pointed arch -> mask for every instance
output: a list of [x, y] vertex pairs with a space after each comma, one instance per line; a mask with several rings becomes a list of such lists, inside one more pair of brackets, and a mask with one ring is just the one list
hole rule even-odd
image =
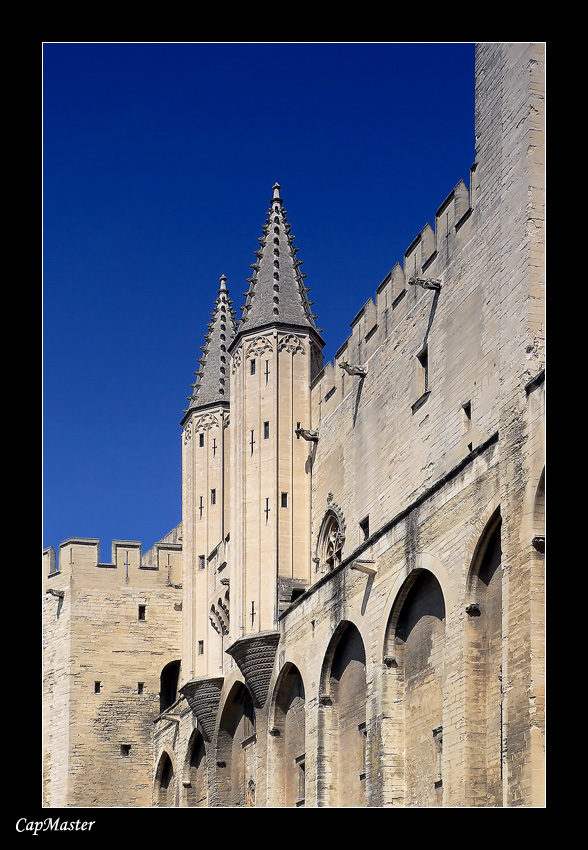
[[473, 743], [468, 768], [469, 780], [467, 784], [471, 806], [502, 806], [503, 720], [502, 716], [503, 584], [501, 539], [501, 514], [498, 508], [491, 517], [481, 535], [470, 565], [468, 580], [468, 603], [466, 607], [466, 668], [467, 672], [466, 695], [466, 715], [469, 735]]
[[194, 729], [189, 741], [184, 769], [185, 805], [189, 807], [207, 807], [207, 776], [206, 749], [203, 737], [198, 729]]
[[451, 617], [459, 602], [445, 568], [437, 557], [428, 552], [417, 552], [415, 559], [415, 566], [408, 575], [403, 578], [399, 576], [397, 582], [391, 590], [391, 597], [392, 601], [387, 619], [383, 619], [381, 629], [381, 642], [384, 663], [389, 664], [395, 655], [395, 631], [404, 602], [413, 583], [418, 579], [419, 575], [426, 571], [434, 576], [440, 588], [443, 599], [446, 618]]
[[342, 560], [342, 552], [345, 541], [345, 532], [346, 524], [342, 511], [332, 498], [330, 493], [328, 499], [329, 506], [324, 515], [318, 534], [314, 560], [318, 571], [329, 571], [335, 568]]
[[367, 698], [366, 655], [363, 640], [357, 627], [349, 621], [342, 621], [332, 637], [324, 659], [321, 682], [323, 689], [321, 700], [324, 708], [323, 715], [324, 722], [322, 731], [325, 744], [324, 763], [321, 767], [321, 773], [325, 781], [321, 793], [325, 805], [341, 807], [353, 806], [360, 807], [365, 805], [366, 795], [366, 706]]
[[467, 582], [468, 599], [468, 603], [477, 601], [474, 598], [481, 576], [480, 574], [486, 561], [486, 555], [488, 548], [496, 544], [496, 534], [500, 527], [502, 521], [501, 516], [500, 506], [497, 506], [494, 510], [482, 529], [476, 541], [469, 566]]
[[222, 708], [217, 736], [216, 753], [217, 778], [220, 805], [240, 807], [254, 804], [255, 774], [256, 730], [255, 707], [250, 693], [244, 682], [236, 681], [228, 693]]
[[439, 579], [429, 570], [421, 567], [412, 571], [401, 586], [393, 603], [387, 625], [384, 646], [384, 658], [391, 675], [386, 685], [386, 709], [392, 718], [389, 746], [396, 755], [394, 767], [394, 782], [405, 806], [433, 807], [442, 804], [443, 677], [445, 642], [446, 602]]
[[176, 786], [174, 764], [171, 756], [165, 749], [160, 756], [155, 778], [155, 805], [158, 807], [174, 807]]
[[306, 771], [306, 695], [302, 676], [297, 666], [292, 663], [287, 663], [280, 672], [275, 686], [272, 704], [272, 720], [270, 724], [270, 741], [271, 747], [270, 758], [272, 767], [271, 774], [276, 780], [271, 792], [275, 806], [298, 807], [305, 805]]

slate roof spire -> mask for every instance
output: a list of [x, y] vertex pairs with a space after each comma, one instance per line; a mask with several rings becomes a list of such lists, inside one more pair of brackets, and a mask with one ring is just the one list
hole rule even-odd
[[309, 290], [304, 281], [307, 276], [300, 271], [302, 261], [297, 258], [298, 248], [293, 245], [294, 239], [280, 193], [282, 187], [275, 182], [271, 202], [263, 229], [263, 235], [259, 238], [260, 248], [255, 252], [257, 259], [251, 266], [254, 275], [247, 279], [250, 288], [244, 293], [246, 301], [242, 308], [242, 315], [237, 328], [238, 333], [277, 323], [306, 327], [320, 333], [315, 323], [317, 317], [311, 310], [313, 303], [308, 297]]
[[229, 403], [229, 377], [230, 373], [228, 348], [235, 335], [236, 327], [235, 313], [226, 283], [226, 276], [221, 275], [219, 288], [205, 338], [205, 344], [201, 348], [203, 355], [198, 359], [199, 369], [195, 372], [196, 380], [192, 385], [193, 393], [188, 398], [190, 403], [188, 410], [223, 402]]

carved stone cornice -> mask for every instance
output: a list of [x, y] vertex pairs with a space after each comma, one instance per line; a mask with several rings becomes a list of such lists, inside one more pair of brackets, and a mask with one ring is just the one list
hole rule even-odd
[[278, 644], [280, 636], [279, 632], [266, 631], [244, 636], [234, 642], [226, 651], [235, 661], [241, 672], [252, 696], [256, 708], [262, 708], [266, 702]]
[[213, 678], [207, 677], [202, 677], [190, 681], [180, 688], [180, 693], [184, 696], [200, 725], [203, 734], [208, 742], [213, 740], [224, 677]]

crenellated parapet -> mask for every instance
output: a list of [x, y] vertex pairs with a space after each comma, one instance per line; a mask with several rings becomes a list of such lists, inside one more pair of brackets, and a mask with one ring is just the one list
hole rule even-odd
[[452, 286], [448, 276], [449, 262], [465, 239], [464, 230], [472, 211], [470, 191], [462, 179], [437, 209], [434, 228], [428, 222], [405, 250], [402, 262], [396, 264], [377, 287], [374, 298], [368, 299], [350, 323], [351, 333], [336, 352], [333, 360], [325, 364], [313, 382], [313, 393], [320, 396], [321, 409], [320, 418], [328, 414], [341, 399], [351, 381], [366, 377], [370, 355], [387, 339], [422, 297], [433, 297], [432, 293], [439, 293], [444, 285]]
[[59, 584], [58, 576], [81, 580], [118, 583], [161, 584], [181, 588], [181, 559], [182, 555], [181, 525], [156, 544], [144, 555], [141, 541], [125, 540], [113, 540], [111, 547], [111, 561], [102, 561], [100, 555], [100, 540], [95, 538], [69, 538], [61, 543], [57, 555], [53, 547], [48, 547], [43, 553], [43, 579], [45, 583]]

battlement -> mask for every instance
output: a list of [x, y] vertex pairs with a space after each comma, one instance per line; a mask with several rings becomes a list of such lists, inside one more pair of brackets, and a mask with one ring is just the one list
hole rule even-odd
[[[373, 352], [405, 317], [423, 294], [423, 289], [441, 289], [450, 263], [471, 235], [466, 225], [472, 213], [471, 191], [462, 179], [444, 200], [435, 214], [435, 228], [427, 223], [407, 248], [402, 261], [396, 264], [377, 287], [374, 298], [368, 299], [350, 323], [352, 332], [338, 349], [332, 361], [328, 361], [313, 382], [313, 390], [322, 384], [322, 398], [325, 403], [321, 416], [327, 415], [337, 402], [336, 388], [343, 385], [343, 368], [345, 363], [363, 367]], [[471, 170], [471, 186], [476, 167], [475, 163]]]
[[181, 524], [157, 543], [147, 553], [143, 554], [141, 541], [129, 540], [113, 540], [111, 546], [111, 562], [105, 562], [100, 560], [100, 540], [93, 538], [69, 538], [61, 543], [57, 554], [52, 546], [43, 551], [43, 578], [45, 583], [58, 576], [82, 578], [92, 573], [95, 581], [97, 575], [113, 575], [117, 581], [149, 583], [148, 574], [156, 574], [152, 581], [163, 582], [176, 586], [181, 585], [181, 556], [182, 558]]

